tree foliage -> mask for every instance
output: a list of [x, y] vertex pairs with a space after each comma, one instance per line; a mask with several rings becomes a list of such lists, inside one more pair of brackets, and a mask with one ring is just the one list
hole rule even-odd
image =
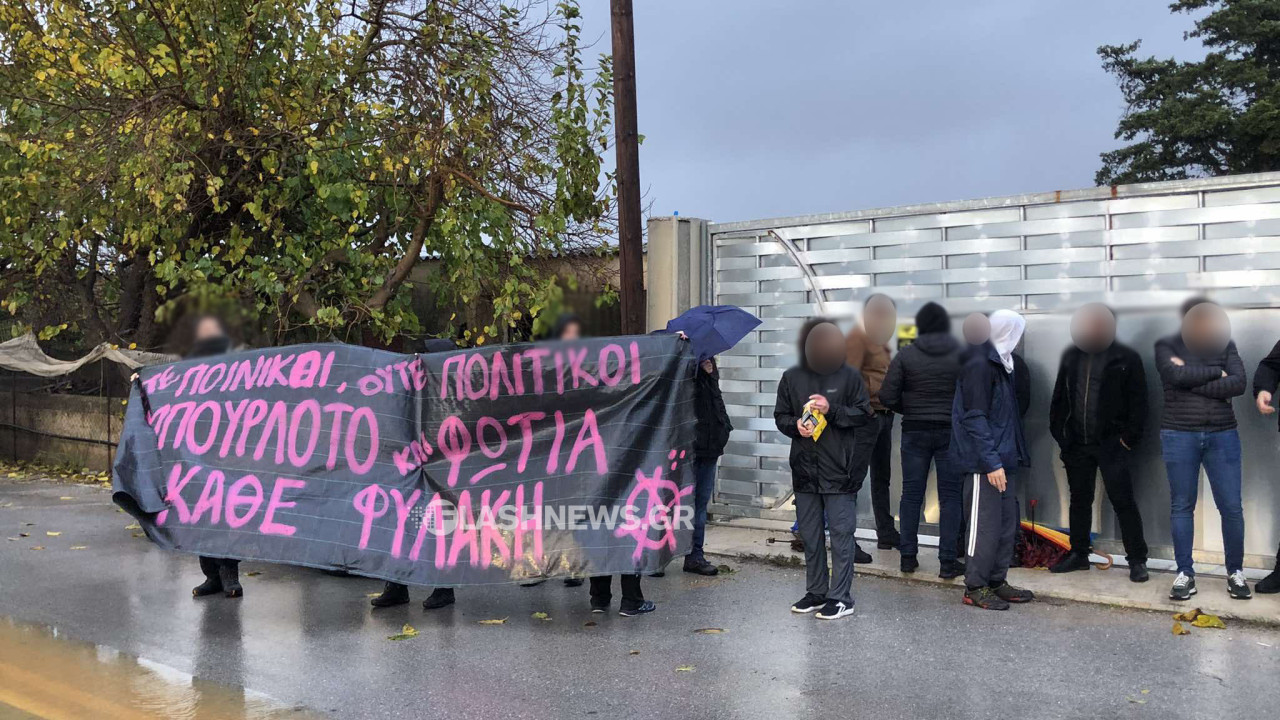
[[247, 310], [247, 320], [270, 339], [329, 337], [386, 341], [418, 329], [404, 286], [417, 261], [430, 257], [440, 262], [441, 294], [465, 304], [484, 297], [494, 305], [484, 327], [471, 328], [481, 341], [542, 307], [555, 281], [535, 268], [535, 258], [600, 251], [612, 214], [612, 183], [600, 163], [610, 135], [611, 77], [606, 58], [592, 73], [583, 68], [576, 3], [531, 0], [8, 0], [0, 5], [0, 275], [3, 309], [48, 338], [69, 326], [87, 338], [156, 346], [165, 323], [186, 305], [216, 302]]
[[1208, 51], [1202, 60], [1194, 62], [1137, 57], [1140, 42], [1098, 48], [1105, 69], [1117, 78], [1126, 106], [1115, 136], [1129, 144], [1117, 150], [1102, 154], [1102, 166], [1095, 179], [1100, 185], [1177, 179], [1280, 169], [1280, 4], [1272, 0], [1178, 0], [1170, 5], [1171, 11], [1187, 13], [1206, 12], [1185, 37], [1199, 39]]

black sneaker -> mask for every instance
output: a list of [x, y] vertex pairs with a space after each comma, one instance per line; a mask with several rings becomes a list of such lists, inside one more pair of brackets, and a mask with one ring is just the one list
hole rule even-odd
[[904, 573], [914, 573], [919, 567], [919, 563], [916, 556], [910, 555], [903, 555], [900, 559], [900, 570]]
[[665, 571], [659, 571], [650, 574], [650, 577], [660, 578], [665, 577]]
[[1234, 599], [1250, 599], [1252, 595], [1242, 570], [1238, 570], [1229, 576], [1227, 582], [1229, 595]]
[[1254, 585], [1254, 590], [1260, 594], [1273, 594], [1280, 593], [1280, 568], [1277, 569]]
[[1001, 599], [1009, 603], [1016, 604], [1031, 602], [1034, 598], [1034, 594], [1031, 591], [1015, 587], [1006, 582], [1000, 584], [990, 589]]
[[805, 549], [804, 542], [802, 538], [798, 534], [794, 534], [792, 539], [790, 542], [790, 547], [793, 552], [803, 553]]
[[966, 564], [957, 560], [951, 560], [949, 561], [941, 561], [940, 565], [939, 578], [944, 579], [951, 579], [963, 576], [966, 571]]
[[1177, 576], [1169, 594], [1170, 599], [1178, 601], [1182, 601], [1189, 600], [1197, 591], [1194, 577], [1185, 574], [1180, 572]]
[[704, 559], [692, 560], [686, 556], [683, 567], [683, 572], [706, 576], [717, 576], [720, 570], [714, 565]]
[[1088, 553], [1084, 553], [1072, 551], [1066, 554], [1063, 558], [1049, 568], [1050, 573], [1064, 573], [1089, 570], [1091, 566]]
[[898, 532], [894, 531], [893, 533], [878, 538], [877, 545], [878, 549], [897, 549], [900, 545], [901, 540]]
[[526, 588], [538, 586], [546, 582], [546, 578], [535, 578], [537, 579], [528, 580], [518, 583], [520, 587], [526, 587]]
[[203, 597], [212, 595], [223, 592], [223, 586], [221, 581], [216, 575], [212, 577], [207, 577], [205, 581], [192, 589], [192, 593], [193, 597]]
[[564, 587], [579, 587], [583, 585], [585, 581], [581, 578], [571, 577], [566, 577], [563, 581]]
[[390, 581], [386, 581], [383, 592], [370, 600], [370, 604], [376, 608], [380, 608], [391, 607], [406, 604], [410, 601], [408, 586]]
[[819, 610], [826, 604], [826, 598], [808, 592], [803, 598], [792, 605], [790, 610], [794, 613], [805, 614]]
[[451, 605], [455, 603], [455, 594], [453, 588], [437, 588], [423, 602], [423, 606], [424, 610], [428, 610], [439, 609]]
[[830, 600], [817, 612], [816, 617], [821, 620], [835, 620], [853, 614], [856, 608], [851, 604], [847, 604], [841, 601]]
[[999, 597], [991, 588], [985, 586], [974, 589], [967, 589], [962, 600], [964, 604], [985, 609], [994, 610], [1008, 610], [1010, 606], [1008, 602]]
[[854, 563], [859, 564], [868, 564], [873, 562], [874, 558], [868, 553], [864, 551], [855, 543]]
[[640, 605], [633, 607], [626, 607], [620, 608], [619, 615], [626, 617], [631, 617], [649, 613], [656, 610], [656, 605], [651, 601], [645, 600]]
[[1150, 578], [1146, 562], [1136, 562], [1130, 565], [1129, 574], [1131, 582], [1138, 583], [1146, 583]]

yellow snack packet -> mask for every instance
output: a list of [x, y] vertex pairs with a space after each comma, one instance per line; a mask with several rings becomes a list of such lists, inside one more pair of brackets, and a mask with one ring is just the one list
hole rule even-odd
[[805, 412], [802, 416], [801, 421], [805, 424], [810, 425], [813, 429], [812, 435], [810, 436], [813, 441], [818, 441], [827, 424], [824, 414], [812, 407], [812, 404], [806, 404], [804, 408]]

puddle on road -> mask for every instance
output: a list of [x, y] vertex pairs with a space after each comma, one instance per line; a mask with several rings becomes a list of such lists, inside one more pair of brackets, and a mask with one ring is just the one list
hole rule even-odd
[[0, 617], [0, 720], [53, 720], [162, 718], [168, 720], [311, 720], [318, 715], [288, 706], [253, 691], [206, 682], [165, 665], [127, 655], [108, 647], [80, 642], [61, 636], [57, 629], [16, 623]]

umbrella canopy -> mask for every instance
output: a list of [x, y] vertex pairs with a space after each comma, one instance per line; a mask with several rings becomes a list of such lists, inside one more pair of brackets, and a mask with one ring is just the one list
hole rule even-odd
[[700, 361], [719, 354], [733, 347], [749, 332], [761, 324], [760, 320], [750, 313], [735, 306], [727, 305], [716, 306], [702, 305], [691, 309], [667, 323], [666, 330], [670, 332], [682, 331], [688, 336], [693, 350]]

